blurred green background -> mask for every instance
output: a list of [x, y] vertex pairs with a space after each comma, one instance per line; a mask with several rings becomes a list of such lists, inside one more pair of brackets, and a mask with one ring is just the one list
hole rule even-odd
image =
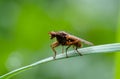
[[[116, 42], [116, 32], [118, 20], [118, 16], [119, 0], [0, 0], [0, 75], [2, 75], [10, 71], [23, 66], [30, 64], [39, 60], [53, 55], [54, 54], [50, 47], [50, 44], [55, 40], [51, 41], [48, 32], [53, 31], [60, 31], [62, 30], [92, 42], [96, 45], [103, 44], [112, 43]], [[81, 56], [83, 57], [78, 57], [62, 60], [46, 63], [29, 70], [21, 73], [11, 78], [12, 79], [114, 79], [115, 71], [114, 54], [90, 54], [92, 55]], [[61, 51], [61, 47], [57, 47], [57, 51]]]

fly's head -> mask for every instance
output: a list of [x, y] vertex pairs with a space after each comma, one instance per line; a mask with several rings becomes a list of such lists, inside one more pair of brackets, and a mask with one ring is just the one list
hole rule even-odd
[[56, 37], [56, 32], [52, 31], [50, 33], [49, 31], [50, 39], [52, 39]]

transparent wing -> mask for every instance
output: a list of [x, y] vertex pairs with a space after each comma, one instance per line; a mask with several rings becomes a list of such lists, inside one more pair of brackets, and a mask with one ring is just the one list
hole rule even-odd
[[85, 40], [81, 38], [79, 38], [81, 42], [82, 42], [88, 45], [95, 45], [93, 43]]

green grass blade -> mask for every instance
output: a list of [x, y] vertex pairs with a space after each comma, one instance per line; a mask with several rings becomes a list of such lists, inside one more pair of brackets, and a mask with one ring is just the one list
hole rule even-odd
[[[80, 53], [84, 55], [98, 53], [110, 53], [120, 51], [120, 43], [115, 43], [111, 44], [109, 44], [94, 46], [88, 47], [77, 49], [81, 52]], [[56, 60], [53, 59], [53, 57], [49, 57], [42, 60], [36, 62], [32, 64], [19, 68], [5, 74], [1, 76], [0, 75], [0, 79], [6, 79], [11, 77], [19, 73], [32, 68], [41, 64], [44, 63], [52, 61], [55, 61], [61, 59], [66, 59], [66, 54], [64, 53], [65, 54], [60, 54], [56, 56]], [[79, 56], [79, 54], [74, 52], [75, 51], [69, 51], [68, 54], [69, 58]]]
[[[120, 79], [120, 53], [119, 55], [120, 52], [118, 52], [115, 57], [115, 64], [116, 62], [115, 66], [116, 64], [115, 68], [116, 72], [115, 77], [115, 79]], [[116, 37], [118, 42], [120, 42], [120, 8], [119, 10], [118, 23], [117, 34], [116, 36], [118, 37]]]

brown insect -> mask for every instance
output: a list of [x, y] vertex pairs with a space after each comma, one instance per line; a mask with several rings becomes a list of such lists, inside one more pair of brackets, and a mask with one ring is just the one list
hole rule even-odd
[[83, 39], [77, 37], [69, 34], [63, 31], [60, 31], [56, 32], [52, 31], [50, 32], [49, 32], [51, 39], [56, 38], [56, 41], [55, 42], [51, 44], [51, 47], [54, 53], [53, 59], [54, 58], [55, 60], [56, 56], [56, 52], [57, 53], [55, 49], [55, 47], [59, 46], [60, 44], [62, 47], [62, 52], [63, 54], [64, 50], [63, 46], [68, 46], [66, 49], [66, 57], [68, 57], [67, 52], [68, 48], [71, 46], [73, 46], [73, 49], [75, 46], [75, 49], [80, 56], [82, 56], [82, 55], [77, 49], [81, 47], [82, 47], [82, 43], [89, 44], [87, 45], [92, 45], [94, 44]]

